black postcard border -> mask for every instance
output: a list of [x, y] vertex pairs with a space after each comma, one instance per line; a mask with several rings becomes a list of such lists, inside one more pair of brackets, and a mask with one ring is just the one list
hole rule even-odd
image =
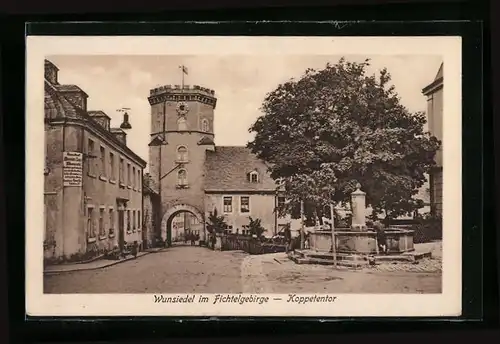
[[[494, 252], [495, 225], [491, 223], [485, 226], [484, 217], [491, 221], [494, 214], [486, 208], [486, 202], [492, 202], [492, 189], [483, 188], [487, 177], [492, 186], [493, 176], [488, 167], [492, 167], [491, 155], [485, 157], [487, 146], [493, 144], [493, 137], [488, 129], [494, 127], [490, 114], [489, 93], [484, 91], [489, 85], [484, 68], [490, 62], [484, 48], [484, 21], [405, 22], [354, 22], [339, 26], [339, 22], [322, 23], [276, 22], [232, 22], [207, 24], [179, 22], [171, 23], [135, 23], [131, 22], [75, 23], [60, 24], [39, 22], [27, 25], [27, 33], [33, 35], [251, 35], [373, 36], [458, 35], [463, 39], [462, 63], [463, 69], [462, 89], [463, 137], [463, 287], [463, 316], [456, 318], [409, 318], [403, 319], [385, 318], [327, 319], [319, 323], [317, 318], [234, 318], [124, 317], [112, 318], [88, 317], [54, 318], [26, 317], [19, 306], [24, 303], [24, 213], [24, 183], [19, 168], [24, 165], [24, 148], [6, 140], [6, 161], [16, 161], [18, 168], [14, 171], [6, 171], [12, 183], [6, 184], [7, 194], [16, 196], [7, 200], [6, 214], [16, 214], [15, 218], [8, 216], [8, 228], [17, 228], [7, 232], [9, 275], [9, 295], [11, 315], [24, 320], [13, 328], [17, 334], [20, 329], [25, 340], [72, 339], [74, 331], [78, 333], [79, 339], [99, 338], [103, 340], [119, 338], [137, 339], [179, 335], [202, 336], [235, 334], [276, 333], [328, 333], [340, 330], [331, 321], [342, 322], [342, 332], [352, 331], [360, 325], [375, 332], [407, 328], [432, 330], [443, 327], [439, 320], [456, 320], [447, 324], [450, 329], [466, 321], [480, 322], [484, 320], [483, 303], [483, 254], [483, 227], [489, 238], [485, 243]], [[3, 60], [7, 78], [14, 88], [2, 88], [7, 96], [3, 98], [10, 115], [5, 117], [7, 139], [12, 138], [10, 128], [24, 128], [24, 76], [24, 66], [20, 69], [20, 62], [11, 64], [11, 56], [24, 62], [24, 46], [13, 40], [9, 44], [12, 49]], [[24, 133], [18, 133], [15, 139], [24, 138]]]

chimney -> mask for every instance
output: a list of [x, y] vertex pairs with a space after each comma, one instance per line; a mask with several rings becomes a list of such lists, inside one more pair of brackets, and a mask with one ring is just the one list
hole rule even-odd
[[44, 73], [45, 79], [49, 82], [54, 85], [58, 85], [58, 73], [59, 69], [50, 61], [45, 59], [44, 64]]
[[116, 138], [124, 145], [126, 146], [126, 135], [125, 131], [120, 128], [111, 128], [111, 132], [114, 136]]

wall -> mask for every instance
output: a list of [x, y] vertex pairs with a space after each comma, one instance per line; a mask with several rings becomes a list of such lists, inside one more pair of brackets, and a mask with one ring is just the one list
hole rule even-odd
[[143, 244], [144, 248], [149, 248], [154, 246], [157, 238], [159, 237], [159, 232], [160, 230], [159, 225], [161, 221], [158, 218], [160, 207], [160, 203], [158, 198], [154, 196], [150, 193], [143, 193], [143, 224], [142, 228], [143, 234]]
[[[161, 187], [162, 207], [163, 213], [176, 204], [183, 203], [191, 205], [203, 213], [204, 205], [204, 167], [206, 146], [201, 146], [197, 144], [202, 135], [195, 133], [181, 132], [183, 133], [168, 133], [167, 137], [168, 145], [161, 146], [161, 171], [162, 175], [166, 175], [169, 171], [173, 171], [160, 181]], [[179, 168], [173, 170], [177, 164], [177, 148], [181, 145], [187, 146], [188, 152], [188, 162], [182, 166], [187, 172], [187, 177], [188, 187], [183, 189], [178, 188], [178, 180], [177, 175]]]
[[427, 97], [427, 113], [429, 125], [429, 132], [441, 141], [441, 147], [436, 153], [435, 160], [437, 165], [433, 172], [431, 172], [430, 180], [431, 198], [431, 203], [434, 207], [437, 214], [442, 214], [442, 184], [443, 148], [443, 87], [442, 87]]
[[[443, 141], [443, 87], [434, 93], [429, 95], [427, 101], [427, 111], [429, 127], [429, 131], [439, 140]], [[436, 164], [441, 167], [443, 162], [442, 157], [442, 150], [443, 142], [441, 142], [441, 147], [436, 154]]]
[[62, 126], [53, 126], [45, 125], [45, 133], [46, 165], [48, 172], [44, 179], [45, 228], [44, 233], [44, 240], [48, 242], [44, 250], [44, 257], [48, 259], [55, 259], [63, 255], [63, 211], [62, 213], [63, 201], [62, 172], [63, 130]]
[[[84, 167], [84, 190], [86, 198], [86, 211], [90, 208], [94, 209], [93, 223], [97, 233], [96, 238], [88, 238], [87, 228], [85, 228], [85, 240], [96, 249], [101, 250], [109, 250], [118, 244], [118, 211], [117, 198], [128, 199], [124, 214], [124, 240], [129, 243], [136, 241], [142, 244], [142, 218], [143, 214], [142, 197], [142, 168], [116, 149], [109, 143], [90, 132], [86, 131], [83, 140], [86, 153], [97, 156], [87, 161]], [[104, 230], [103, 235], [99, 235], [99, 215], [102, 208], [104, 219]], [[109, 156], [110, 152], [114, 153], [115, 167], [113, 176], [110, 171]], [[124, 170], [123, 183], [119, 181], [120, 157], [124, 160]], [[100, 152], [100, 145], [105, 148], [105, 167], [101, 167]], [[135, 166], [135, 175], [129, 179], [127, 175], [127, 163], [131, 163], [130, 172]], [[88, 139], [93, 140], [95, 148], [93, 153], [88, 151]], [[93, 164], [93, 170], [88, 171], [88, 164]], [[113, 216], [114, 228], [110, 216]], [[127, 225], [130, 220], [130, 231]], [[86, 212], [84, 221], [86, 225]], [[135, 211], [135, 222], [133, 215]]]
[[[236, 234], [236, 229], [239, 229], [239, 233], [242, 233], [243, 225], [248, 225], [250, 216], [254, 219], [261, 219], [261, 224], [267, 231], [263, 234], [267, 237], [272, 237], [275, 233], [275, 215], [274, 211], [275, 203], [275, 194], [229, 194], [205, 194], [206, 212], [205, 216], [208, 218], [209, 212], [214, 210], [216, 208], [219, 215], [224, 215], [226, 219], [226, 223], [230, 226], [232, 226], [232, 232]], [[240, 196], [248, 196], [250, 199], [250, 213], [242, 213], [240, 210]], [[231, 213], [223, 213], [223, 196], [233, 196], [232, 208], [233, 212]]]

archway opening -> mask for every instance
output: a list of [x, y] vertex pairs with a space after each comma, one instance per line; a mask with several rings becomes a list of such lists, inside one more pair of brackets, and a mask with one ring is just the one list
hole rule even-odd
[[204, 233], [203, 223], [200, 223], [196, 215], [189, 211], [178, 211], [170, 216], [167, 222], [167, 235], [169, 246], [174, 246], [199, 245], [201, 239]]
[[201, 245], [205, 240], [205, 228], [203, 215], [198, 209], [192, 206], [184, 204], [180, 204], [170, 208], [163, 216], [162, 223], [161, 237], [167, 246]]

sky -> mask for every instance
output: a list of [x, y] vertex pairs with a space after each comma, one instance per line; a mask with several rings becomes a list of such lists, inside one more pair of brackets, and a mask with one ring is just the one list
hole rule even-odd
[[[185, 85], [198, 85], [215, 90], [217, 101], [214, 127], [216, 144], [223, 146], [243, 146], [254, 137], [247, 130], [262, 113], [259, 109], [266, 94], [272, 91], [280, 84], [292, 78], [298, 79], [307, 68], [322, 69], [329, 62], [334, 64], [343, 56], [337, 55], [248, 55], [234, 56], [200, 55], [194, 56], [172, 55], [152, 56], [130, 55], [59, 55], [46, 57], [59, 68], [59, 83], [64, 84], [73, 84], [78, 86], [89, 95], [87, 106], [89, 110], [102, 110], [112, 118], [111, 127], [119, 127], [123, 114], [115, 110], [125, 107], [130, 108], [129, 114], [132, 128], [127, 134], [127, 145], [147, 162], [148, 158], [148, 145], [150, 137], [150, 107], [147, 99], [150, 89], [162, 85], [181, 84], [181, 72], [178, 66], [185, 65], [188, 69], [188, 74], [184, 79]], [[371, 59], [367, 72], [371, 75], [386, 66], [392, 77], [392, 81], [403, 105], [413, 112], [426, 110], [426, 100], [420, 90], [432, 82], [442, 61], [442, 57], [438, 55], [352, 56], [346, 55], [346, 61], [361, 62], [367, 58]]]

